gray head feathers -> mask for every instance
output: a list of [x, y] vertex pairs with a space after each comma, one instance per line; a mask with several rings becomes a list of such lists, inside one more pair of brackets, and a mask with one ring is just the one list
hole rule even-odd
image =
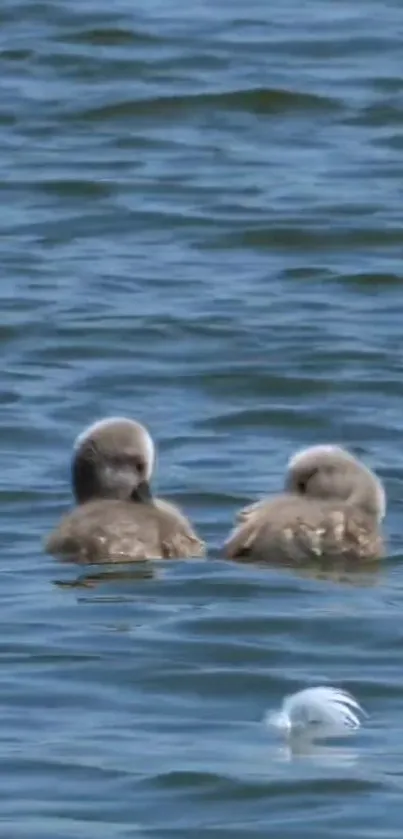
[[72, 467], [72, 480], [75, 497], [79, 503], [98, 498], [110, 498], [126, 500], [149, 500], [150, 496], [149, 482], [154, 468], [155, 456], [154, 444], [148, 431], [139, 423], [123, 417], [111, 417], [95, 422], [79, 434], [74, 444]]
[[317, 445], [299, 451], [291, 457], [288, 463], [285, 482], [285, 489], [290, 492], [312, 498], [345, 502], [360, 509], [380, 522], [384, 518], [386, 511], [386, 496], [384, 488], [380, 480], [375, 474], [348, 451], [338, 445]]

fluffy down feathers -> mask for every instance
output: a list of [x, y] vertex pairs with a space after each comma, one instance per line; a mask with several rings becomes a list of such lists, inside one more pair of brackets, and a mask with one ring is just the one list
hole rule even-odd
[[355, 698], [345, 691], [332, 687], [314, 687], [300, 691], [285, 698], [280, 710], [269, 714], [266, 718], [267, 724], [278, 729], [288, 738], [300, 736], [310, 740], [323, 739], [346, 736], [353, 734], [360, 728], [361, 722], [360, 715], [364, 717], [365, 713]]

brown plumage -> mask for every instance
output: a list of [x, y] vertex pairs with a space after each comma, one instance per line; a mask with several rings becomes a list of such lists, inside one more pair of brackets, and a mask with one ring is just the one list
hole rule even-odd
[[79, 436], [75, 445], [72, 466], [73, 489], [78, 506], [65, 516], [46, 540], [45, 547], [50, 554], [83, 562], [140, 561], [149, 558], [179, 558], [204, 556], [204, 545], [194, 531], [190, 523], [177, 507], [166, 501], [151, 497], [150, 483], [155, 457], [153, 442], [147, 430], [140, 424], [124, 418], [113, 418], [97, 422]]
[[384, 551], [380, 525], [385, 513], [385, 494], [381, 482], [371, 471], [348, 452], [338, 446], [316, 446], [298, 453], [289, 461], [285, 484], [286, 492], [272, 498], [266, 498], [247, 507], [238, 514], [236, 526], [223, 548], [227, 557], [247, 561], [262, 560], [298, 564], [313, 560], [341, 559], [354, 562], [379, 559]]

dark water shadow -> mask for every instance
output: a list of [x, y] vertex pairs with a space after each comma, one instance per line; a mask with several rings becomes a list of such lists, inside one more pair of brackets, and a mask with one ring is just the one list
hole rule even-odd
[[141, 583], [158, 578], [158, 572], [153, 565], [146, 561], [141, 563], [131, 564], [131, 568], [106, 568], [106, 570], [85, 572], [74, 578], [69, 580], [63, 580], [57, 579], [53, 580], [53, 584], [59, 588], [70, 588], [93, 589], [99, 586], [118, 581], [120, 583]]

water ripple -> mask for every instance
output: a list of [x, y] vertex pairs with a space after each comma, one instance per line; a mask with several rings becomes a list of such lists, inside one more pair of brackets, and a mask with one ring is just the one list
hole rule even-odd
[[[2, 100], [0, 111], [3, 278], [0, 285], [2, 372], [0, 541], [2, 545], [1, 727], [2, 827], [12, 839], [152, 837], [198, 839], [311, 839], [312, 832], [325, 839], [401, 839], [402, 572], [401, 151], [401, 43], [397, 0], [299, 4], [196, 4], [91, 0], [4, 0], [0, 9]], [[209, 545], [207, 560], [108, 567], [60, 565], [42, 553], [42, 538], [71, 504], [70, 453], [77, 431], [100, 415], [122, 413], [136, 416], [150, 427], [158, 446], [157, 491], [181, 505]], [[239, 507], [282, 487], [287, 458], [298, 447], [333, 440], [348, 446], [379, 472], [387, 487], [389, 558], [377, 568], [253, 567], [220, 559], [222, 545]], [[289, 692], [322, 683], [350, 689], [370, 715], [357, 736], [345, 743], [296, 750], [277, 740], [262, 720]]]

